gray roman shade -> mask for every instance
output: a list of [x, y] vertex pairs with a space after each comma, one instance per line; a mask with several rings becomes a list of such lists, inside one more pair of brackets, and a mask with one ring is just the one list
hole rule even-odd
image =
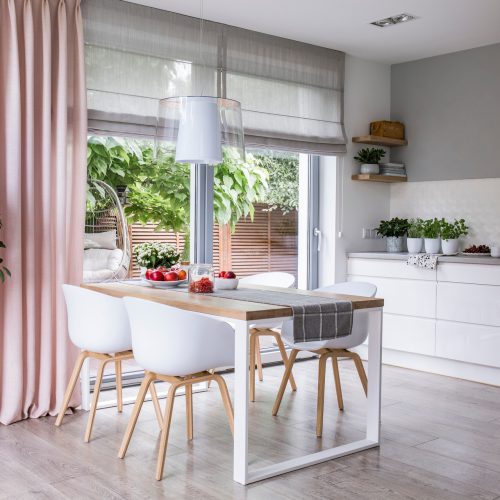
[[245, 140], [246, 145], [328, 155], [345, 152], [346, 141], [342, 123], [343, 111], [344, 53], [264, 34], [207, 21], [203, 21], [203, 45], [199, 50], [199, 19], [118, 0], [86, 0], [82, 3], [85, 30], [89, 133], [146, 137], [154, 137], [159, 100], [164, 97], [202, 94], [236, 99], [242, 103]]

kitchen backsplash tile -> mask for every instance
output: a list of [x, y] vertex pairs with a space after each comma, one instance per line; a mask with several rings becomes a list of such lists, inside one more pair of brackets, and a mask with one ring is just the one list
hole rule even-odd
[[465, 245], [474, 244], [500, 244], [500, 178], [490, 178], [486, 179], [474, 179], [443, 181], [398, 183], [391, 185], [390, 204], [390, 215], [410, 218], [414, 217], [430, 218], [434, 217], [450, 219], [464, 218], [470, 228], [470, 234], [463, 239]]

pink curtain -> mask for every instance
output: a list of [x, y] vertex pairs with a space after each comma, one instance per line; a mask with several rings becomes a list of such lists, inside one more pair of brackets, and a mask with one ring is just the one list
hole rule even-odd
[[[2, 254], [13, 275], [0, 288], [0, 423], [8, 424], [25, 418], [57, 413], [77, 352], [67, 337], [65, 308], [61, 290], [61, 283], [80, 283], [82, 267], [86, 174], [86, 95], [84, 71], [84, 47], [80, 0], [0, 0], [0, 217], [4, 223], [1, 240], [8, 246]], [[78, 394], [72, 404], [78, 404]]]

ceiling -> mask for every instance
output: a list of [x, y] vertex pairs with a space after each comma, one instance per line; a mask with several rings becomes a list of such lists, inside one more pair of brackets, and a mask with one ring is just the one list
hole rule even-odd
[[[467, 49], [500, 42], [500, 0], [254, 0], [204, 0], [204, 18], [214, 21], [340, 50], [358, 57], [393, 64]], [[136, 3], [198, 17], [200, 12], [199, 0], [127, 0]], [[373, 27], [370, 22], [404, 12], [417, 16], [417, 20], [384, 28]]]

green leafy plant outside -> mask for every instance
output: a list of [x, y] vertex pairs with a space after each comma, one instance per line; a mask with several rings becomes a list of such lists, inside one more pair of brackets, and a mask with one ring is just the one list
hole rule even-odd
[[448, 240], [457, 239], [468, 234], [468, 227], [465, 223], [465, 219], [455, 219], [452, 223], [448, 222], [444, 219], [440, 219], [440, 232], [442, 240]]
[[362, 148], [354, 158], [354, 160], [364, 164], [378, 164], [385, 155], [385, 151], [380, 148]]
[[422, 233], [424, 238], [429, 239], [434, 239], [440, 237], [441, 233], [441, 221], [436, 218], [432, 219], [428, 219], [423, 222], [422, 229], [423, 229]]
[[[11, 272], [10, 271], [3, 263], [4, 261], [2, 257], [0, 257], [0, 280], [3, 284], [5, 282], [6, 276], [11, 276]], [[4, 248], [5, 250], [6, 246], [4, 242], [0, 240], [0, 249]], [[2, 227], [2, 222], [0, 218], [0, 230]]]
[[409, 238], [422, 238], [423, 236], [423, 226], [424, 222], [422, 218], [418, 218], [416, 219], [410, 219], [407, 234]]
[[407, 219], [403, 219], [395, 217], [388, 221], [382, 220], [376, 230], [378, 235], [385, 237], [402, 237], [406, 235], [408, 229], [409, 223]]

